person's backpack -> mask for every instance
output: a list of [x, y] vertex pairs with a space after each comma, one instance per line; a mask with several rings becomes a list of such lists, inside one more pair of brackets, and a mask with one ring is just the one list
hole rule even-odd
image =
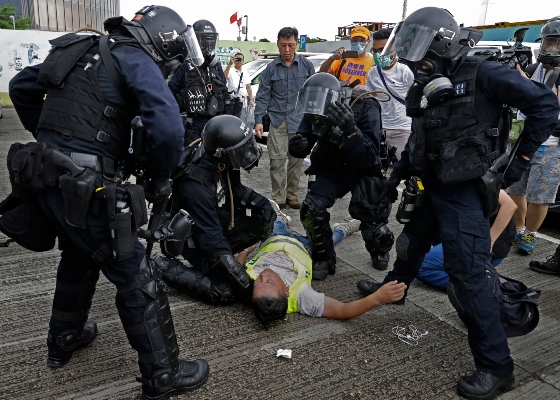
[[524, 335], [534, 330], [539, 321], [539, 313], [537, 299], [540, 297], [541, 291], [533, 288], [528, 287], [520, 281], [501, 275], [493, 267], [487, 267], [487, 275], [492, 281], [494, 286], [495, 294], [498, 298], [502, 325], [508, 338]]

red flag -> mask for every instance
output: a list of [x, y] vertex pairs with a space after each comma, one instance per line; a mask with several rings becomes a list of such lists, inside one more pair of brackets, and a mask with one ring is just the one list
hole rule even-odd
[[232, 24], [236, 22], [238, 18], [237, 17], [237, 12], [235, 12], [230, 18], [230, 24]]
[[239, 18], [237, 21], [237, 25], [240, 26], [242, 25], [242, 18]]

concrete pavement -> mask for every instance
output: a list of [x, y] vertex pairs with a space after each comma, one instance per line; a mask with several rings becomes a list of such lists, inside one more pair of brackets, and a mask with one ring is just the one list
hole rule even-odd
[[[459, 399], [454, 387], [461, 375], [474, 368], [467, 342], [466, 331], [444, 293], [416, 281], [412, 284], [405, 306], [387, 305], [381, 306], [351, 321], [345, 322], [294, 315], [266, 330], [262, 329], [247, 306], [216, 307], [203, 304], [173, 290], [168, 290], [182, 357], [208, 359], [212, 373], [206, 384], [195, 392], [177, 397], [181, 399], [442, 399]], [[46, 337], [59, 255], [58, 249], [42, 253], [33, 253], [13, 244], [0, 250], [0, 343], [0, 399], [137, 399], [141, 388], [134, 378], [138, 373], [135, 354], [128, 344], [114, 305], [115, 289], [103, 276], [98, 284], [90, 317], [99, 323], [99, 336], [91, 346], [76, 353], [66, 367], [54, 371], [46, 367]], [[516, 384], [514, 390], [498, 397], [503, 400], [560, 398], [560, 282], [560, 277], [541, 275], [528, 270], [530, 258], [544, 259], [557, 245], [543, 238], [538, 242], [535, 257], [521, 257], [513, 251], [498, 268], [499, 272], [542, 290], [540, 301], [541, 323], [532, 333], [509, 341], [516, 367]], [[337, 248], [338, 264], [336, 274], [313, 284], [316, 289], [343, 301], [351, 301], [360, 297], [356, 287], [357, 280], [370, 278], [380, 282], [385, 274], [372, 268], [359, 233], [344, 240]], [[4, 161], [9, 147], [15, 141], [27, 142], [33, 139], [22, 127], [13, 108], [4, 108], [4, 117], [0, 122], [0, 158]], [[267, 197], [271, 194], [266, 152], [259, 167], [242, 176], [245, 182]], [[331, 222], [342, 221], [347, 214], [348, 195], [335, 204], [331, 212]], [[9, 192], [8, 176], [4, 163], [0, 168], [0, 194], [3, 199]], [[287, 210], [292, 219], [291, 229], [304, 233], [297, 210]], [[276, 358], [277, 349], [292, 349], [292, 359]], [[400, 341], [393, 331], [405, 333], [418, 340]], [[396, 236], [402, 228], [392, 216], [390, 226]], [[301, 200], [305, 193], [302, 180]]]

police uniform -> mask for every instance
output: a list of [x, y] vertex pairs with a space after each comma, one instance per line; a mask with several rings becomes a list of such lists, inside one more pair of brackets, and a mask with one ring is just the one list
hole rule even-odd
[[392, 271], [387, 274], [383, 283], [395, 280], [410, 285], [418, 273], [423, 257], [429, 250], [432, 241], [439, 235], [443, 246], [445, 271], [449, 274], [448, 295], [469, 332], [469, 343], [477, 368], [496, 377], [511, 376], [514, 367], [504, 331], [501, 327], [498, 301], [486, 276], [486, 265], [489, 261], [491, 238], [488, 218], [485, 214], [479, 179], [488, 168], [490, 163], [502, 153], [504, 138], [497, 135], [503, 103], [518, 108], [527, 116], [518, 154], [531, 156], [552, 131], [557, 122], [558, 101], [545, 86], [521, 77], [519, 72], [508, 66], [476, 57], [465, 57], [450, 79], [455, 89], [455, 95], [442, 104], [420, 109], [420, 94], [413, 99], [413, 91], [409, 92], [407, 109], [422, 110], [413, 116], [411, 135], [400, 160], [394, 166], [394, 174], [401, 177], [416, 173], [423, 178], [425, 189], [424, 204], [406, 225], [396, 241], [397, 258]]
[[[297, 157], [303, 157], [311, 152], [311, 166], [304, 172], [309, 176], [308, 191], [302, 206], [300, 215], [312, 244], [314, 263], [318, 260], [328, 261], [333, 274], [336, 257], [331, 237], [332, 233], [329, 225], [330, 217], [327, 209], [333, 206], [336, 199], [341, 198], [356, 187], [362, 176], [381, 177], [380, 152], [380, 128], [381, 122], [379, 104], [371, 96], [360, 99], [353, 107], [356, 121], [356, 133], [342, 139], [342, 146], [331, 141], [326, 137], [313, 134], [312, 116], [305, 114], [297, 132], [308, 140], [308, 149], [300, 154], [291, 154]], [[380, 249], [374, 243], [374, 232], [380, 223], [387, 222], [385, 217], [380, 220], [367, 219], [361, 214], [354, 217], [363, 221], [360, 227], [368, 250], [373, 254], [379, 253], [384, 254], [389, 250], [392, 244], [392, 234], [387, 248]], [[319, 274], [315, 268], [314, 279], [322, 279]], [[355, 91], [355, 97], [364, 92]]]
[[[193, 245], [184, 246], [182, 255], [194, 268], [186, 268], [175, 261], [155, 258], [162, 271], [164, 279], [169, 285], [211, 303], [227, 304], [239, 299], [249, 292], [251, 282], [242, 265], [235, 260], [233, 254], [268, 237], [272, 231], [276, 214], [266, 198], [241, 183], [240, 169], [235, 169], [232, 160], [223, 153], [229, 136], [231, 140], [228, 145], [242, 157], [249, 155], [247, 163], [237, 164], [236, 168], [252, 168], [260, 156], [260, 152], [249, 129], [239, 118], [227, 115], [214, 118], [207, 124], [204, 130], [203, 142], [193, 148], [191, 156], [186, 156], [174, 177], [172, 200], [172, 214], [181, 209], [188, 211], [194, 221]], [[217, 151], [222, 157], [213, 156]]]
[[[208, 364], [203, 360], [188, 362], [178, 359], [178, 349], [168, 303], [158, 272], [145, 257], [145, 247], [136, 239], [134, 226], [116, 227], [112, 221], [131, 221], [123, 206], [119, 215], [115, 205], [116, 175], [119, 163], [124, 159], [130, 140], [130, 120], [139, 113], [147, 133], [147, 156], [152, 180], [167, 181], [183, 150], [183, 126], [177, 104], [167, 86], [159, 66], [130, 32], [144, 31], [143, 25], [120, 17], [106, 21], [111, 38], [68, 34], [53, 41], [53, 58], [47, 57], [44, 64], [27, 67], [10, 81], [10, 96], [23, 125], [38, 141], [71, 158], [76, 165], [94, 171], [94, 194], [84, 211], [85, 223], [81, 228], [69, 222], [68, 211], [72, 206], [63, 196], [63, 181], [68, 175], [60, 171], [60, 188], [53, 186], [37, 191], [36, 200], [58, 238], [61, 252], [47, 342], [49, 349], [48, 366], [63, 367], [74, 351], [89, 344], [95, 337], [98, 327], [87, 319], [100, 270], [117, 289], [116, 305], [131, 346], [138, 352], [144, 395], [163, 395], [170, 390], [191, 390], [203, 383], [208, 373]], [[177, 31], [188, 30], [187, 26], [173, 10], [158, 6], [146, 8], [151, 14], [146, 23], [147, 27], [157, 13], [167, 21], [156, 25]], [[126, 255], [118, 256], [119, 247], [113, 245], [111, 229], [128, 230]], [[136, 204], [146, 208], [142, 188]], [[163, 375], [168, 376], [165, 388], [158, 379]], [[143, 329], [148, 320], [154, 329]], [[110, 69], [117, 73], [111, 77]], [[104, 39], [107, 47], [101, 47]]]
[[232, 115], [230, 95], [227, 89], [227, 82], [221, 64], [218, 59], [213, 59], [214, 65], [210, 67], [208, 64], [198, 67], [187, 61], [181, 65], [170, 79], [168, 84], [178, 103], [181, 112], [186, 114], [188, 119], [193, 121], [187, 123], [185, 142], [187, 144], [201, 137], [202, 131], [207, 122], [215, 115], [227, 114]]

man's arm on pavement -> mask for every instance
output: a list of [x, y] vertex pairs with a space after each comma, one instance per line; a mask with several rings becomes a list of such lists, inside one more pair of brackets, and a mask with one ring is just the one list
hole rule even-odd
[[500, 207], [490, 231], [492, 246], [497, 239], [509, 223], [515, 211], [518, 207], [508, 194], [504, 190], [500, 190], [498, 202]]
[[403, 297], [406, 286], [403, 282], [399, 283], [396, 281], [391, 281], [382, 286], [379, 290], [368, 296], [358, 300], [348, 303], [343, 303], [335, 299], [325, 296], [325, 301], [324, 310], [322, 316], [335, 319], [352, 319], [364, 313], [381, 304], [393, 302], [400, 300]]

